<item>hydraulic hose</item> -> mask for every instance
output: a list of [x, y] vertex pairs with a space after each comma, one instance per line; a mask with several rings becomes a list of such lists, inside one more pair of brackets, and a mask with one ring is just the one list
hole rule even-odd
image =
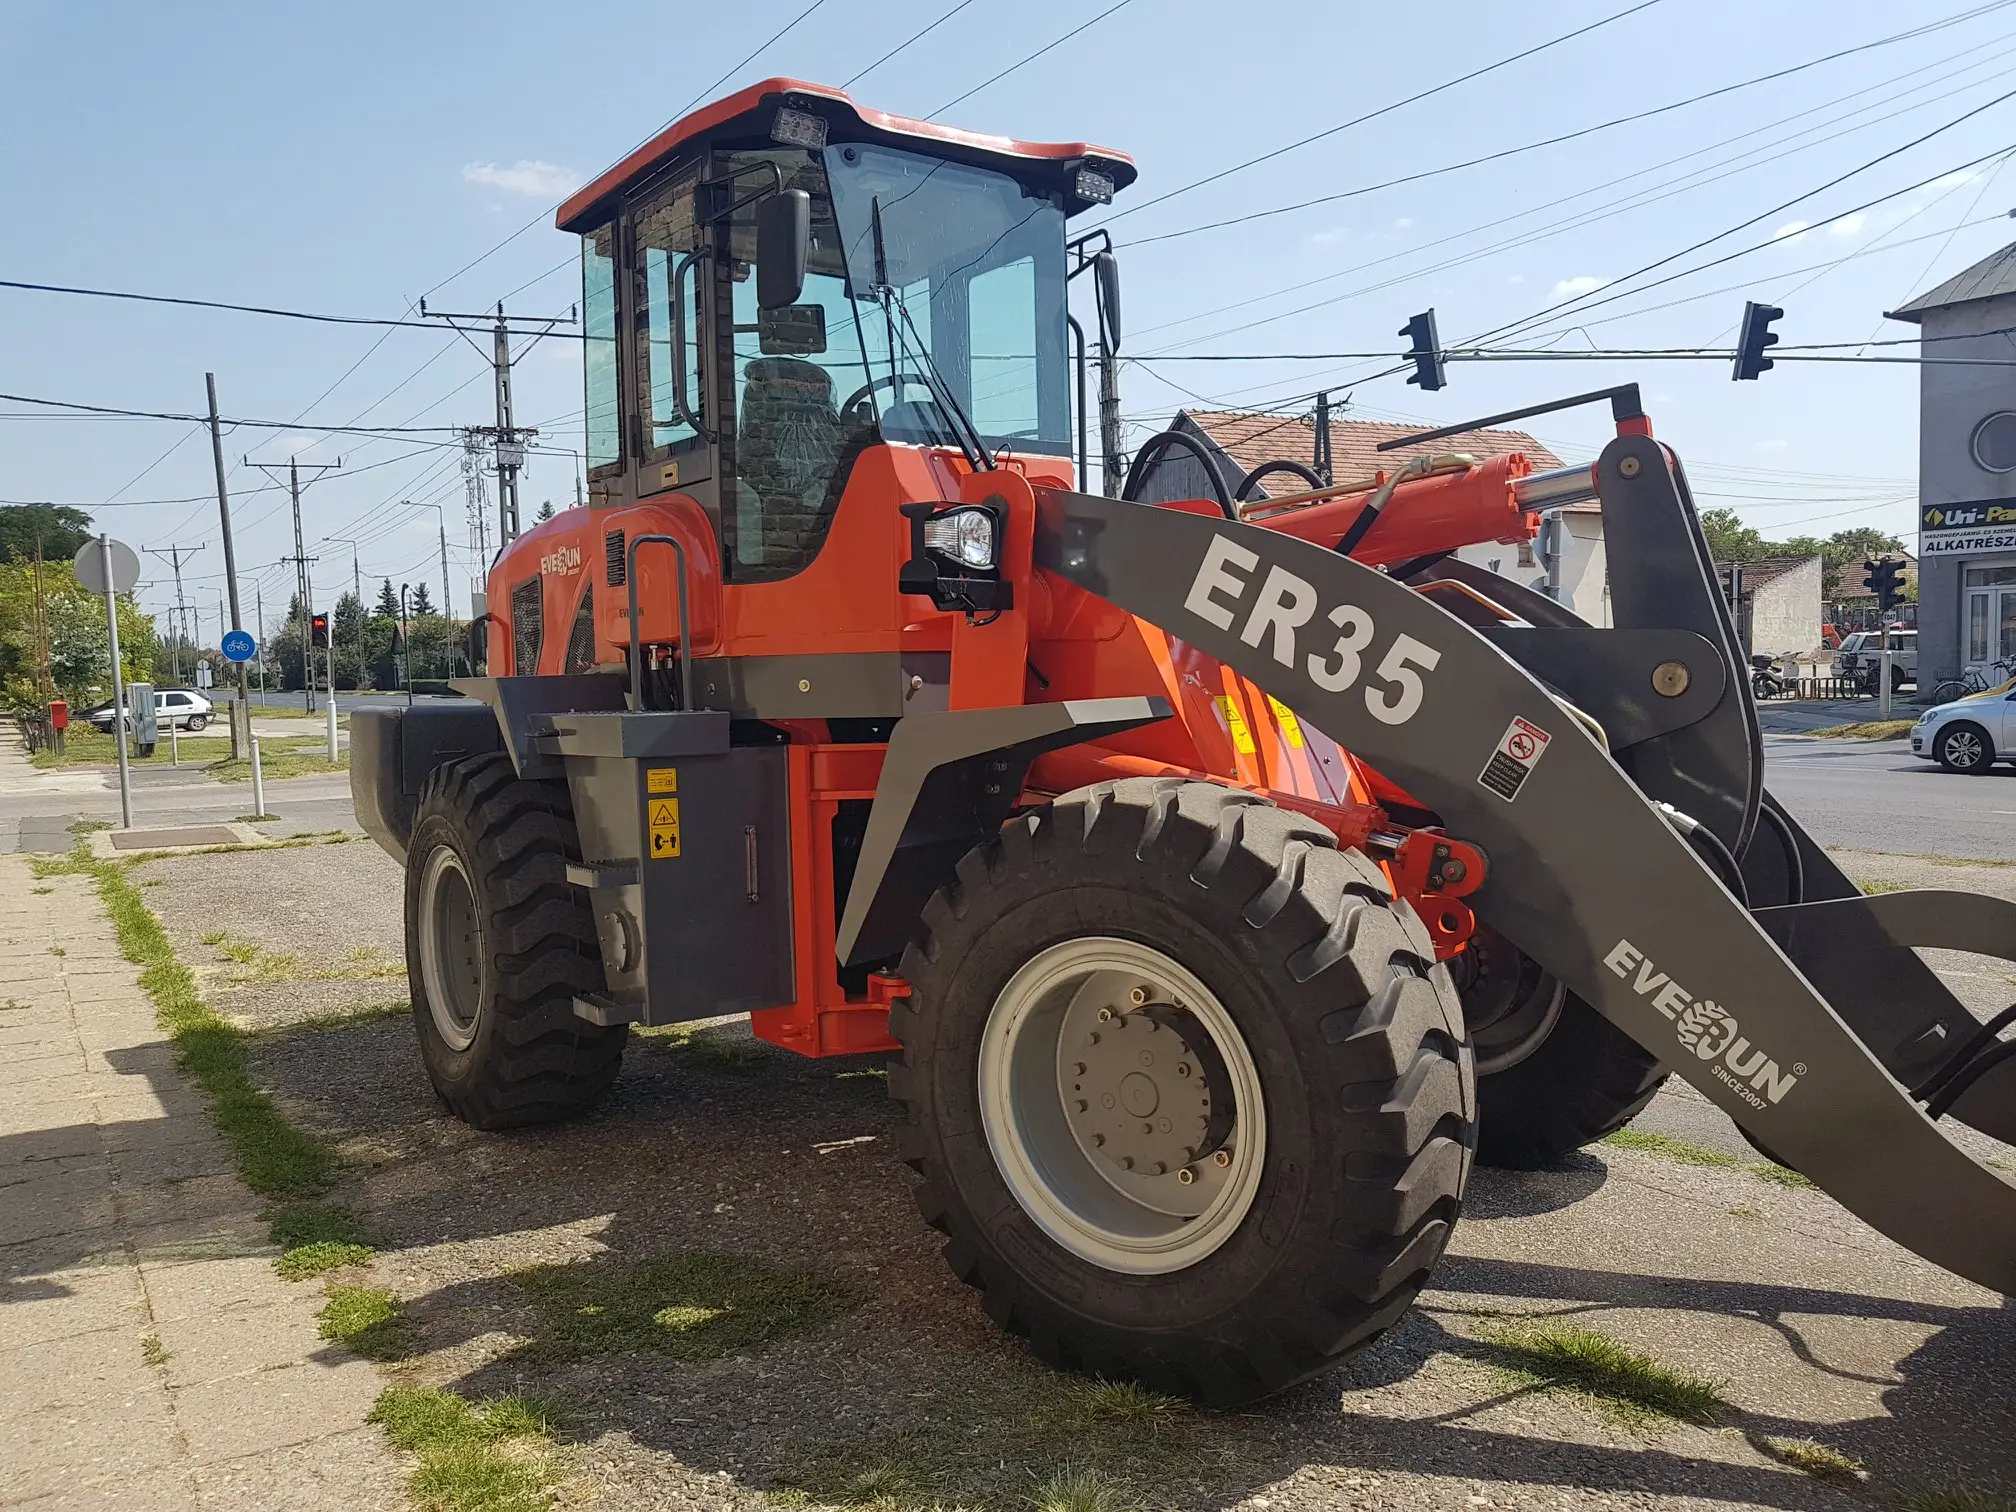
[[1237, 519], [1236, 509], [1217, 467], [1215, 459], [1199, 438], [1186, 432], [1170, 430], [1153, 435], [1139, 448], [1130, 467], [1120, 495], [1123, 500], [1135, 501], [1149, 464], [1172, 444], [1187, 451], [1200, 463], [1210, 483], [1215, 500], [1226, 519]]
[[1768, 801], [1759, 805], [1760, 815], [1773, 830], [1785, 857], [1787, 870], [1787, 905], [1805, 902], [1805, 881], [1803, 863], [1798, 846], [1797, 838], [1787, 820]]
[[1667, 803], [1662, 802], [1655, 805], [1676, 831], [1689, 841], [1715, 868], [1722, 877], [1726, 887], [1747, 910], [1750, 906], [1747, 885], [1735, 856], [1726, 844], [1697, 820]]
[[1268, 474], [1278, 472], [1288, 472], [1300, 477], [1313, 489], [1325, 488], [1327, 481], [1311, 468], [1290, 459], [1275, 459], [1262, 464], [1246, 474], [1235, 491], [1233, 497], [1235, 502], [1244, 502], [1250, 498], [1253, 487]]

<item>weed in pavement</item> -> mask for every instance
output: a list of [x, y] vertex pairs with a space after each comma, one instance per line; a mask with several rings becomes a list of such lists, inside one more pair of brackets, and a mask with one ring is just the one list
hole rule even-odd
[[571, 1423], [571, 1415], [557, 1403], [513, 1395], [473, 1404], [450, 1392], [433, 1388], [396, 1386], [383, 1391], [366, 1420], [379, 1424], [395, 1447], [417, 1454], [418, 1463], [409, 1480], [409, 1490], [417, 1504], [444, 1512], [542, 1512], [550, 1506], [560, 1474], [551, 1449], [552, 1437]]
[[307, 1279], [341, 1267], [365, 1262], [375, 1254], [356, 1219], [347, 1210], [320, 1204], [296, 1202], [265, 1213], [272, 1239], [284, 1251], [274, 1262], [274, 1269], [287, 1280]]
[[1860, 883], [1861, 891], [1866, 895], [1878, 895], [1911, 890], [1910, 884], [1875, 880]]
[[1801, 1173], [1774, 1163], [1760, 1163], [1749, 1166], [1753, 1175], [1777, 1185], [1789, 1188], [1813, 1188], [1815, 1184]]
[[1866, 740], [1898, 739], [1908, 735], [1916, 722], [1908, 718], [1858, 722], [1818, 728], [1805, 732], [1809, 737], [1824, 738]]
[[697, 1029], [687, 1025], [672, 1025], [642, 1036], [689, 1068], [729, 1075], [746, 1075], [763, 1069], [771, 1058], [765, 1046], [740, 1026], [717, 1027]]
[[1131, 1512], [1122, 1486], [1093, 1467], [1067, 1466], [1054, 1471], [1039, 1484], [1029, 1497], [1029, 1506], [1036, 1512]]
[[325, 1032], [353, 1028], [387, 1019], [407, 1016], [412, 1011], [410, 1001], [405, 998], [393, 998], [374, 1004], [296, 1019], [284, 1024], [254, 1031], [260, 1037], [264, 1038], [308, 1032]]
[[[270, 781], [302, 776], [347, 772], [349, 768], [349, 747], [341, 746], [335, 762], [327, 760], [325, 740], [293, 740], [289, 749], [261, 749], [261, 778]], [[249, 758], [227, 758], [207, 763], [203, 770], [216, 780], [224, 782], [250, 781], [251, 765]]]
[[158, 1336], [148, 1335], [141, 1340], [141, 1351], [143, 1363], [149, 1366], [164, 1366], [173, 1355], [166, 1350]]
[[1557, 1323], [1517, 1323], [1485, 1336], [1479, 1356], [1515, 1376], [1545, 1387], [1571, 1390], [1592, 1399], [1626, 1421], [1642, 1427], [1661, 1417], [1699, 1424], [1713, 1423], [1728, 1406], [1718, 1384], [1688, 1376], [1632, 1350], [1601, 1332]]
[[1723, 1152], [1658, 1134], [1626, 1127], [1605, 1137], [1602, 1143], [1661, 1156], [1679, 1163], [1703, 1167], [1746, 1170], [1761, 1179], [1789, 1188], [1812, 1188], [1815, 1184], [1798, 1172], [1777, 1164], [1749, 1162]]
[[415, 1351], [411, 1333], [396, 1297], [387, 1289], [358, 1286], [338, 1285], [329, 1287], [328, 1300], [318, 1314], [321, 1336], [367, 1358], [387, 1362], [406, 1358]]
[[1982, 1489], [1956, 1480], [1949, 1479], [1920, 1487], [1899, 1498], [1896, 1504], [1899, 1512], [2016, 1512], [2016, 1501], [1998, 1491]]
[[1785, 1438], [1752, 1433], [1748, 1440], [1758, 1452], [1777, 1462], [1800, 1470], [1816, 1479], [1843, 1485], [1860, 1485], [1866, 1478], [1866, 1468], [1856, 1460], [1814, 1440]]
[[532, 1300], [542, 1331], [528, 1347], [534, 1353], [563, 1358], [612, 1353], [657, 1353], [692, 1362], [741, 1354], [810, 1329], [857, 1304], [857, 1298], [833, 1282], [809, 1274], [780, 1270], [743, 1255], [677, 1250], [628, 1264], [608, 1259], [536, 1267], [508, 1277]]

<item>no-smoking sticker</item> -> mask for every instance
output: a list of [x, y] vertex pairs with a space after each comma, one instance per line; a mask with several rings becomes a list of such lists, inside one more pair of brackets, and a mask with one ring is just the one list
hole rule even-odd
[[1478, 779], [1480, 784], [1509, 802], [1515, 799], [1531, 771], [1544, 754], [1551, 741], [1550, 734], [1522, 718], [1515, 717], [1502, 736]]

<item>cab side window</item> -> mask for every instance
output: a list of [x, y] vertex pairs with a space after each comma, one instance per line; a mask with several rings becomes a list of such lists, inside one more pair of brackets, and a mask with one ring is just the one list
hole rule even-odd
[[584, 313], [583, 334], [584, 402], [586, 422], [586, 465], [591, 478], [620, 469], [622, 458], [617, 343], [618, 319], [615, 274], [615, 229], [612, 224], [582, 236]]
[[688, 409], [705, 424], [705, 403], [698, 369], [704, 328], [699, 317], [699, 293], [704, 265], [687, 270], [684, 342], [675, 342], [671, 285], [681, 259], [699, 245], [694, 202], [697, 172], [688, 172], [633, 211], [635, 343], [635, 377], [641, 415], [643, 461], [663, 463], [678, 449], [698, 442], [696, 431], [681, 415], [676, 395], [683, 390]]

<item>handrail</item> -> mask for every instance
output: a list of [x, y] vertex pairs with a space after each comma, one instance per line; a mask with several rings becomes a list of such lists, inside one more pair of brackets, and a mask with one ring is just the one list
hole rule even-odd
[[673, 535], [658, 533], [634, 536], [626, 545], [626, 581], [629, 635], [630, 701], [633, 711], [644, 708], [636, 562], [639, 549], [646, 544], [664, 544], [673, 547], [678, 562], [677, 605], [680, 669], [681, 709], [693, 709], [692, 673], [687, 585], [687, 556], [683, 544]]

